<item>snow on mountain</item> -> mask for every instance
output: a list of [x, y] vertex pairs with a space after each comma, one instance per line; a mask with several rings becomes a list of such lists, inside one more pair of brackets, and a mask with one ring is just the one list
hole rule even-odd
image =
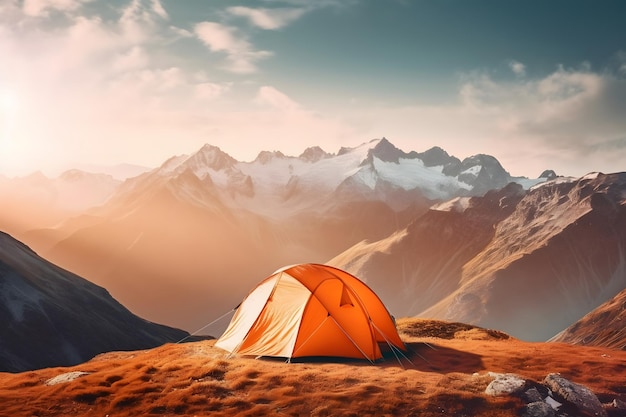
[[454, 211], [462, 213], [468, 209], [471, 205], [471, 197], [457, 197], [450, 200], [442, 202], [443, 203], [438, 203], [430, 207], [431, 210], [442, 211]]
[[320, 146], [313, 146], [315, 147], [310, 147], [305, 150], [299, 157], [301, 159], [310, 162], [317, 162], [324, 158], [330, 157], [331, 155], [323, 150]]
[[374, 159], [372, 163], [373, 167], [378, 174], [378, 178], [387, 181], [400, 187], [406, 190], [418, 189], [422, 189], [425, 195], [431, 199], [445, 199], [457, 193], [470, 191], [473, 188], [468, 184], [454, 177], [445, 176], [442, 172], [443, 166], [431, 167], [426, 167], [422, 161], [418, 159], [407, 159], [401, 158], [398, 163], [386, 162]]
[[529, 186], [529, 190], [533, 190], [546, 186], [552, 186], [558, 184], [565, 184], [572, 183], [580, 179], [575, 177], [571, 177], [567, 176], [569, 177], [558, 177], [535, 184], [530, 187]]
[[[308, 148], [298, 157], [287, 156], [278, 151], [262, 151], [253, 162], [239, 162], [215, 146], [205, 145], [196, 153], [171, 158], [152, 172], [162, 176], [172, 176], [189, 169], [200, 179], [210, 178], [212, 183], [221, 190], [225, 203], [233, 207], [241, 207], [266, 214], [284, 215], [286, 211], [299, 210], [319, 204], [320, 198], [305, 198], [307, 193], [314, 193], [318, 196], [326, 196], [338, 190], [345, 196], [372, 194], [371, 199], [392, 198], [391, 190], [401, 190], [405, 201], [407, 193], [414, 193], [417, 199], [444, 200], [463, 195], [480, 195], [491, 189], [504, 187], [508, 182], [517, 182], [527, 188], [547, 179], [543, 178], [532, 180], [522, 177], [512, 177], [504, 170], [496, 159], [487, 155], [475, 155], [462, 161], [449, 155], [439, 147], [420, 153], [413, 152], [407, 153], [397, 148], [386, 138], [372, 140], [353, 148], [341, 148], [337, 154], [330, 154], [317, 147]], [[406, 202], [395, 206], [402, 208]]]

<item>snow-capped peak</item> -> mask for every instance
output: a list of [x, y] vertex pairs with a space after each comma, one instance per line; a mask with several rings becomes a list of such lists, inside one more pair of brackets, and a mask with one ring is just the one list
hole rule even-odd
[[194, 172], [198, 169], [206, 168], [210, 168], [217, 171], [232, 168], [237, 162], [236, 160], [216, 146], [205, 144], [201, 149], [186, 160], [184, 165], [188, 165]]
[[255, 161], [265, 165], [269, 163], [275, 158], [279, 159], [283, 159], [287, 157], [281, 152], [279, 151], [261, 151], [258, 155]]
[[305, 161], [313, 163], [317, 162], [322, 159], [330, 157], [332, 155], [326, 152], [319, 146], [313, 146], [315, 147], [310, 147], [305, 150], [299, 157], [301, 159]]
[[196, 152], [191, 155], [185, 155], [175, 156], [169, 159], [156, 170], [162, 175], [170, 175], [173, 173], [180, 173], [187, 170], [191, 170], [199, 179], [205, 177], [207, 173], [212, 172], [226, 171], [231, 169], [239, 162], [233, 158], [218, 147], [206, 144]]
[[396, 147], [384, 137], [382, 139], [378, 140], [374, 147], [372, 147], [368, 153], [368, 161], [371, 162], [374, 157], [384, 162], [388, 162], [399, 163], [400, 158], [407, 158], [407, 154]]

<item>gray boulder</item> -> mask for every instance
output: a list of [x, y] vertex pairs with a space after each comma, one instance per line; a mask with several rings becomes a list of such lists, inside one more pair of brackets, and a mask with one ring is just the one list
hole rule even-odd
[[536, 387], [534, 387], [529, 389], [525, 392], [523, 396], [524, 400], [528, 403], [538, 402], [543, 401], [543, 397]]
[[526, 380], [517, 375], [508, 373], [506, 374], [489, 372], [489, 376], [493, 377], [494, 379], [487, 387], [485, 391], [486, 394], [494, 396], [498, 396], [509, 395], [520, 391], [526, 386]]
[[553, 408], [544, 401], [538, 401], [527, 404], [523, 413], [521, 417], [555, 417], [555, 412]]
[[561, 400], [573, 406], [581, 412], [592, 416], [607, 417], [607, 414], [597, 396], [588, 388], [582, 385], [570, 381], [557, 373], [553, 373], [546, 376], [544, 380], [545, 385], [552, 390], [557, 399]]

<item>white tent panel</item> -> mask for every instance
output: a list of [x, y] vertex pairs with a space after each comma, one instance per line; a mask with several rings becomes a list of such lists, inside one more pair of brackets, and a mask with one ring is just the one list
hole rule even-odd
[[276, 285], [279, 275], [276, 275], [257, 286], [245, 299], [238, 308], [229, 326], [224, 333], [216, 343], [215, 346], [230, 352], [237, 350], [237, 349], [254, 324], [259, 315], [265, 306], [267, 301]]
[[294, 349], [303, 312], [311, 295], [310, 291], [297, 280], [288, 274], [284, 272], [278, 274], [279, 280], [273, 293], [268, 299], [264, 308], [248, 334], [239, 351], [240, 354], [286, 357], [291, 357]]

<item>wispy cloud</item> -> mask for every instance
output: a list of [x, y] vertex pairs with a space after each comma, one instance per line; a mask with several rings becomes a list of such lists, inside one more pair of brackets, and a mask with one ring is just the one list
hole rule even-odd
[[479, 152], [495, 154], [506, 167], [517, 174], [532, 175], [550, 167], [565, 175], [581, 175], [587, 172], [573, 172], [593, 166], [611, 170], [624, 170], [621, 154], [614, 151], [625, 146], [626, 119], [622, 116], [626, 105], [626, 78], [618, 72], [605, 69], [593, 72], [585, 62], [577, 68], [558, 67], [550, 73], [538, 78], [496, 79], [487, 72], [477, 72], [464, 75], [458, 88], [458, 102], [439, 106], [420, 105], [399, 107], [390, 106], [359, 110], [358, 124], [369, 127], [369, 131], [382, 132], [389, 137], [397, 137], [400, 146], [403, 139], [437, 144], [450, 152], [462, 157]]
[[215, 22], [203, 22], [195, 25], [194, 31], [198, 38], [213, 52], [222, 52], [226, 54], [228, 63], [226, 68], [231, 71], [237, 73], [251, 73], [257, 70], [256, 63], [260, 60], [271, 56], [272, 52], [260, 50], [256, 50], [244, 34], [240, 33], [237, 28], [219, 23]]
[[162, 5], [160, 1], [161, 0], [151, 0], [152, 2], [151, 7], [152, 5], [152, 11], [162, 18], [163, 19], [169, 19], [169, 15], [168, 14]]
[[622, 74], [626, 75], [626, 51], [621, 50], [616, 53], [614, 57], [617, 62], [618, 67], [618, 71]]
[[526, 73], [526, 67], [523, 63], [513, 60], [509, 62], [509, 66], [513, 73], [518, 76], [524, 76]]
[[275, 8], [271, 9], [265, 8], [253, 8], [241, 6], [233, 6], [226, 9], [228, 13], [232, 15], [246, 18], [254, 25], [262, 29], [269, 30], [276, 30], [288, 25], [299, 18], [306, 13], [309, 9], [304, 7], [300, 8]]
[[255, 100], [258, 104], [268, 105], [272, 108], [287, 113], [301, 110], [299, 104], [284, 93], [272, 86], [264, 86], [260, 87]]
[[212, 101], [220, 97], [232, 88], [232, 83], [222, 83], [202, 82], [194, 86], [194, 92], [196, 97], [201, 100], [206, 101]]
[[318, 9], [330, 7], [338, 8], [353, 4], [353, 0], [318, 0], [314, 2], [302, 0], [268, 0], [266, 4], [278, 5], [278, 7], [259, 7], [235, 6], [227, 7], [222, 14], [222, 20], [218, 22], [206, 22], [196, 25], [195, 31], [199, 38], [213, 51], [223, 51], [227, 53], [229, 61], [227, 67], [230, 71], [240, 73], [251, 73], [257, 70], [256, 62], [273, 55], [272, 51], [258, 50], [252, 45], [244, 28], [231, 25], [234, 17], [244, 18], [255, 27], [265, 30], [276, 30], [284, 28], [296, 21], [307, 13]]
[[47, 15], [50, 11], [71, 12], [78, 10], [85, 3], [87, 3], [94, 0], [24, 0], [23, 5], [23, 12], [29, 16], [38, 16]]

